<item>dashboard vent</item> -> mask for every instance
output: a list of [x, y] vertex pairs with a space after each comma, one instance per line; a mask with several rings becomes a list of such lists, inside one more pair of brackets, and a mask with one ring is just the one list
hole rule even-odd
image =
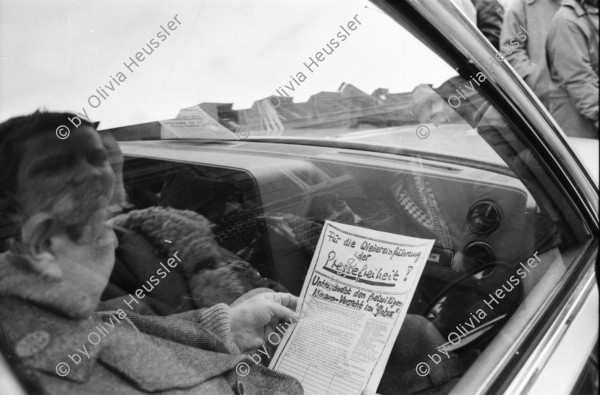
[[433, 163], [430, 161], [423, 161], [412, 159], [407, 159], [403, 158], [398, 155], [389, 154], [381, 153], [357, 152], [337, 151], [336, 155], [343, 156], [353, 156], [362, 158], [366, 158], [368, 157], [380, 160], [392, 161], [396, 163], [400, 162], [403, 163], [415, 166], [419, 166], [425, 168], [430, 168], [449, 172], [458, 173], [462, 170], [456, 167], [452, 167], [452, 165], [445, 165]]
[[513, 180], [513, 178], [506, 176], [498, 174], [490, 178], [489, 180], [492, 181], [505, 184]]
[[471, 173], [467, 174], [467, 177], [474, 179], [483, 179], [487, 178], [488, 172], [483, 170], [478, 170]]
[[505, 184], [510, 182], [515, 179], [506, 175], [498, 174], [484, 170], [476, 170], [466, 175], [466, 177], [473, 179], [480, 180], [484, 180], [492, 182], [500, 183]]
[[[495, 255], [492, 247], [488, 243], [477, 241], [471, 243], [464, 248], [463, 253], [465, 257], [464, 266], [466, 271], [470, 273], [474, 273], [480, 268], [495, 261]], [[489, 274], [494, 270], [492, 266], [481, 274], [485, 276]]]
[[490, 201], [481, 201], [471, 207], [467, 215], [467, 225], [471, 232], [482, 235], [489, 235], [498, 229], [501, 223], [502, 213], [498, 205]]

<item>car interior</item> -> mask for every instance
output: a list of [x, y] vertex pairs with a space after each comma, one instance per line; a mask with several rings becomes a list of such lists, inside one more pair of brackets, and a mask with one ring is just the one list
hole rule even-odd
[[[497, 167], [453, 164], [420, 157], [399, 156], [386, 153], [364, 153], [349, 149], [263, 142], [234, 141], [226, 142], [184, 142], [173, 140], [161, 142], [156, 155], [167, 159], [156, 159], [148, 155], [138, 155], [142, 146], [150, 153], [156, 142], [120, 142], [124, 155], [124, 183], [129, 198], [127, 211], [158, 206], [194, 211], [211, 220], [215, 238], [220, 245], [249, 263], [263, 276], [274, 280], [295, 296], [300, 293], [323, 223], [327, 220], [398, 234], [436, 240], [408, 312], [428, 318], [444, 337], [470, 321], [488, 296], [515, 275], [519, 265], [535, 253], [550, 264], [538, 265], [520, 282], [499, 307], [486, 317], [475, 331], [468, 333], [455, 350], [467, 366], [475, 360], [543, 278], [565, 269], [554, 249], [559, 244], [565, 244], [555, 223], [542, 210], [526, 187], [505, 167]], [[424, 187], [444, 225], [445, 237], [437, 237], [407, 201], [419, 202]]]

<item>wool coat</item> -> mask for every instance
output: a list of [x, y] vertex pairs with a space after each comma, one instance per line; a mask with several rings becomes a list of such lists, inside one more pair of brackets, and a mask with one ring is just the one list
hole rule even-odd
[[46, 280], [22, 267], [11, 253], [0, 254], [0, 334], [2, 342], [10, 350], [5, 357], [10, 361], [19, 360], [26, 378], [36, 382], [49, 394], [146, 394], [150, 393], [171, 394], [303, 394], [302, 387], [296, 379], [255, 364], [237, 348], [231, 336], [227, 304], [219, 304], [207, 309], [195, 310], [166, 317], [140, 315], [128, 310], [94, 313], [97, 303], [83, 292], [63, 281]]

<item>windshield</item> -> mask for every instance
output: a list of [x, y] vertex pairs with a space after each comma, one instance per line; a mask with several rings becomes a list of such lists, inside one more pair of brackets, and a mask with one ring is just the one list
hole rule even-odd
[[[142, 4], [122, 10], [116, 18], [111, 11], [117, 4], [89, 5], [74, 3], [67, 13], [53, 2], [41, 2], [34, 7], [4, 7], [2, 14], [2, 44], [5, 71], [0, 77], [1, 118], [29, 111], [42, 103], [49, 109], [70, 109], [93, 121], [100, 121], [100, 130], [136, 125], [132, 127], [115, 129], [118, 140], [157, 139], [252, 139], [277, 136], [288, 138], [332, 139], [437, 152], [499, 163], [497, 155], [484, 144], [475, 149], [469, 146], [478, 139], [468, 120], [475, 114], [479, 85], [487, 79], [482, 73], [465, 81], [429, 48], [368, 1], [354, 0], [341, 3], [334, 1], [314, 1], [291, 3], [276, 1], [253, 2], [243, 1], [230, 6], [219, 1], [191, 2], [185, 1], [154, 5]], [[24, 29], [20, 24], [26, 17], [37, 29]]]

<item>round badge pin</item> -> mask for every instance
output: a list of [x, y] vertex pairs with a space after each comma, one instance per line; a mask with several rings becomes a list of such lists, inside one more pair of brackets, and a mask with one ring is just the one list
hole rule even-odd
[[16, 343], [15, 350], [16, 354], [21, 357], [28, 357], [33, 355], [41, 351], [46, 348], [50, 341], [50, 335], [47, 331], [38, 331], [32, 332], [26, 335], [20, 340]]

